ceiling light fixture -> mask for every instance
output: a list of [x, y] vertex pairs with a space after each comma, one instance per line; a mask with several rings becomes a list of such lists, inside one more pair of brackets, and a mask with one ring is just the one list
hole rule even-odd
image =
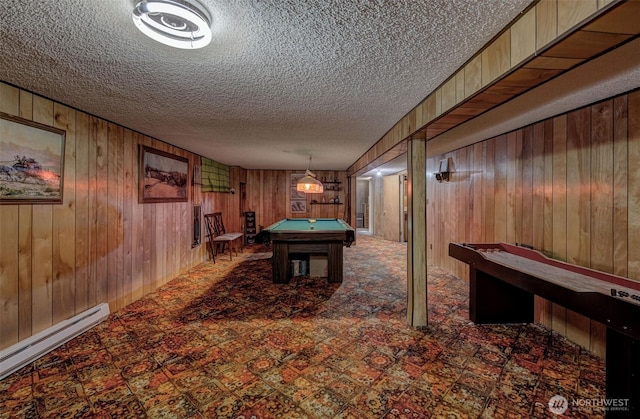
[[309, 160], [309, 164], [304, 177], [298, 180], [296, 190], [300, 192], [309, 193], [322, 193], [324, 190], [323, 185], [320, 181], [316, 179], [316, 175], [311, 171], [311, 166], [312, 158], [310, 155]]
[[146, 35], [159, 42], [176, 48], [187, 49], [194, 49], [201, 48], [209, 44], [212, 38], [211, 26], [211, 16], [204, 6], [195, 0], [142, 0], [134, 7], [132, 18], [137, 28]]

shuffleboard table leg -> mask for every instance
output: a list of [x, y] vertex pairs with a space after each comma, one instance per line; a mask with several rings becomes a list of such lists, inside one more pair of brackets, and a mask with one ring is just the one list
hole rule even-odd
[[534, 294], [514, 286], [487, 273], [474, 268], [470, 268], [470, 307], [469, 312], [470, 320], [477, 324], [531, 323], [533, 322], [534, 308]]
[[640, 341], [607, 327], [606, 362], [606, 400], [609, 405], [606, 416], [608, 418], [640, 418]]

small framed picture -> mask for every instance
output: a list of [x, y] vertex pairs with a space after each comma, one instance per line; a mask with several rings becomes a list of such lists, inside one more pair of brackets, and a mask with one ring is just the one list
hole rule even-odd
[[291, 200], [291, 213], [306, 213], [307, 211], [306, 204], [306, 200]]

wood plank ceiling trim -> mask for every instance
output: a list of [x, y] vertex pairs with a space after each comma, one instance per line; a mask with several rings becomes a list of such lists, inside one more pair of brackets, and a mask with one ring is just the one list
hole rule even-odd
[[[347, 170], [349, 176], [365, 173], [401, 155], [406, 149], [406, 141], [413, 137], [431, 139], [558, 76], [623, 44], [637, 38], [640, 33], [640, 22], [636, 19], [640, 12], [640, 2], [627, 0], [611, 2], [585, 20], [549, 42], [541, 49], [532, 51], [527, 57], [475, 92], [464, 97], [459, 91], [472, 90], [480, 81], [478, 74], [496, 73], [496, 68], [504, 67], [505, 55], [514, 53], [505, 50], [510, 35], [522, 20], [530, 20], [532, 15], [537, 19], [544, 19], [545, 14], [537, 8], [549, 9], [549, 3], [558, 7], [557, 0], [540, 2], [493, 40], [474, 57], [403, 118]], [[443, 102], [448, 105], [454, 96], [458, 103], [443, 111]], [[537, 28], [544, 24], [538, 20]], [[462, 85], [458, 90], [457, 83]]]

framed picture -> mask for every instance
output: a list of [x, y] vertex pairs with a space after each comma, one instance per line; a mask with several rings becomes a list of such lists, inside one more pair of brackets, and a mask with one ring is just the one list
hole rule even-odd
[[139, 167], [139, 202], [144, 203], [179, 202], [186, 202], [188, 198], [189, 170], [189, 162], [187, 158], [174, 155], [166, 152], [142, 145], [140, 146]]
[[65, 131], [6, 114], [0, 112], [0, 204], [38, 204], [42, 203], [59, 204], [63, 202], [63, 180], [65, 141]]
[[302, 173], [292, 173], [290, 176], [290, 212], [293, 214], [299, 214], [306, 213], [307, 209], [306, 194], [303, 192], [298, 192], [296, 188], [297, 182], [305, 175]]
[[306, 213], [307, 211], [306, 205], [306, 201], [304, 200], [291, 200], [291, 213]]
[[297, 191], [297, 189], [295, 186], [290, 188], [291, 200], [302, 200], [306, 201], [306, 194], [303, 192]]

